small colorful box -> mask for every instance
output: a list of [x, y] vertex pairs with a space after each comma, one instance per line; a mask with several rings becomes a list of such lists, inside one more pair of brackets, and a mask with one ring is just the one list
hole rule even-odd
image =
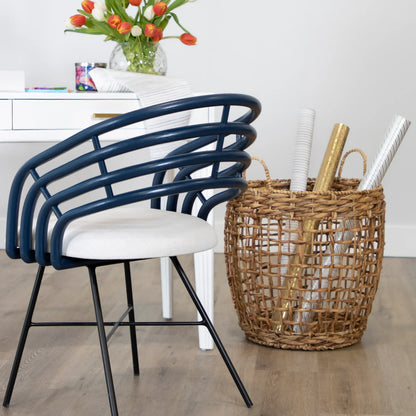
[[106, 68], [107, 64], [105, 63], [75, 63], [76, 77], [76, 90], [81, 91], [96, 91], [96, 87], [94, 83], [89, 74], [90, 71], [95, 68]]

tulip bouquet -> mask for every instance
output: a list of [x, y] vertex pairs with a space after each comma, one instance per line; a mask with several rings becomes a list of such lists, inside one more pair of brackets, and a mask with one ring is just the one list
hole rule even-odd
[[[150, 0], [94, 0], [83, 0], [77, 14], [70, 17], [66, 22], [66, 31], [105, 36], [105, 40], [112, 40], [121, 45], [124, 54], [128, 62], [127, 71], [154, 73], [152, 66], [158, 42], [163, 39], [176, 38], [186, 45], [195, 45], [197, 40], [188, 30], [183, 27], [174, 11], [179, 7], [194, 0], [168, 0], [164, 1]], [[184, 33], [178, 36], [164, 36], [164, 30], [172, 19]]]

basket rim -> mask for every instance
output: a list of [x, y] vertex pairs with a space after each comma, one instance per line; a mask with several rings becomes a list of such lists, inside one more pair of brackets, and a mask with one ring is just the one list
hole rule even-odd
[[[374, 188], [361, 190], [351, 187], [351, 189], [343, 190], [338, 190], [332, 189], [324, 191], [305, 190], [303, 191], [293, 191], [289, 189], [276, 189], [276, 185], [289, 187], [291, 180], [289, 179], [255, 179], [253, 180], [248, 180], [248, 189], [244, 192], [248, 192], [257, 188], [271, 189], [273, 193], [277, 193], [300, 196], [305, 195], [334, 195], [339, 196], [351, 194], [351, 193], [364, 195], [376, 192], [384, 192], [383, 186], [381, 185]], [[354, 178], [335, 178], [334, 182], [336, 183], [351, 182], [358, 186], [362, 179]], [[316, 180], [316, 178], [308, 178], [308, 184], [313, 184]], [[243, 192], [242, 196], [244, 196]]]

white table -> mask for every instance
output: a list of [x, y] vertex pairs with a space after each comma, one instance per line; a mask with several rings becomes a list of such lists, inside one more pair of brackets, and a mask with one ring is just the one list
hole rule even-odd
[[[128, 112], [139, 108], [139, 104], [135, 94], [123, 93], [35, 93], [0, 93], [0, 142], [40, 142], [50, 141], [54, 142], [62, 140], [90, 125], [97, 122], [102, 121], [102, 114], [114, 114]], [[120, 133], [108, 135], [108, 140], [116, 140], [122, 137]], [[131, 128], [143, 129], [139, 124]]]
[[[123, 113], [138, 109], [140, 105], [134, 93], [96, 93], [34, 92], [8, 93], [0, 92], [0, 143], [51, 142], [57, 142], [63, 140], [90, 125], [101, 121], [109, 115]], [[196, 290], [209, 316], [212, 320], [214, 315], [213, 286], [213, 277], [214, 263], [213, 250], [194, 255]], [[171, 268], [166, 259], [161, 259], [162, 302], [163, 318], [172, 319], [172, 297]], [[209, 121], [215, 117], [213, 109], [192, 111], [191, 123]], [[205, 327], [199, 327], [199, 345], [201, 349], [208, 350], [213, 348], [213, 341]], [[123, 134], [120, 130], [107, 135], [104, 140], [113, 141], [123, 138]], [[137, 131], [144, 130], [142, 123], [127, 127]], [[0, 190], [3, 195], [7, 195], [8, 190]], [[4, 230], [0, 238], [4, 241]], [[213, 215], [209, 220], [213, 224]], [[7, 157], [0, 152], [1, 157]]]

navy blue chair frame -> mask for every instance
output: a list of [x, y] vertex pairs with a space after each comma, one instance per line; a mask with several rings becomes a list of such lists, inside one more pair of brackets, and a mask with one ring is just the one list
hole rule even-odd
[[[97, 326], [111, 412], [113, 416], [118, 414], [107, 344], [108, 339], [118, 326], [129, 326], [132, 350], [134, 375], [139, 375], [139, 366], [135, 327], [143, 325], [205, 325], [209, 331], [247, 406], [251, 407], [252, 403], [220, 339], [177, 258], [170, 258], [201, 317], [200, 321], [135, 322], [130, 267], [130, 260], [118, 259], [109, 260], [77, 259], [62, 255], [62, 242], [66, 227], [70, 222], [87, 215], [136, 202], [149, 200], [152, 208], [161, 209], [161, 198], [166, 197], [166, 210], [191, 214], [196, 200], [200, 201], [197, 216], [206, 220], [209, 213], [216, 205], [238, 195], [247, 188], [247, 182], [242, 176], [243, 170], [247, 168], [251, 160], [245, 149], [256, 139], [256, 131], [251, 125], [261, 111], [260, 103], [253, 97], [240, 94], [215, 94], [172, 101], [137, 110], [94, 125], [55, 145], [27, 161], [17, 173], [12, 184], [9, 199], [6, 238], [6, 253], [13, 259], [19, 258], [28, 263], [37, 262], [39, 266], [3, 404], [8, 408], [29, 329], [35, 326]], [[45, 268], [51, 265], [57, 270], [83, 266], [88, 267], [96, 318], [96, 322], [31, 322]], [[209, 107], [222, 107], [221, 120], [143, 134], [101, 147], [100, 136], [135, 123], [174, 113]], [[123, 262], [127, 297], [127, 310], [116, 322], [103, 322], [96, 272], [97, 266]], [[106, 163], [107, 159], [151, 146], [185, 140], [189, 140], [162, 158], [108, 171]], [[52, 194], [47, 187], [54, 182], [92, 165], [98, 165], [100, 173]], [[40, 167], [83, 143], [92, 141], [93, 149], [42, 174], [38, 172]], [[113, 185], [137, 177], [153, 175], [153, 185], [116, 194], [113, 191]], [[60, 207], [62, 203], [101, 188], [105, 189], [105, 196], [63, 212]], [[246, 108], [243, 115], [234, 120], [229, 120], [231, 107]], [[48, 226], [51, 215], [58, 217], [53, 229], [49, 248], [47, 241]], [[192, 178], [194, 172], [211, 167], [211, 175], [201, 178]], [[177, 168], [178, 172], [171, 183], [164, 183], [166, 171]], [[208, 189], [217, 189], [213, 196], [206, 198], [202, 192]], [[42, 195], [44, 199], [35, 221], [35, 209]], [[25, 185], [30, 177], [33, 182], [25, 193]], [[214, 144], [215, 150], [203, 150], [209, 144]], [[113, 326], [107, 336], [104, 326]], [[225, 145], [227, 137], [233, 137], [231, 144]], [[185, 197], [179, 205], [179, 197], [182, 193]], [[123, 320], [128, 316], [128, 322]]]

